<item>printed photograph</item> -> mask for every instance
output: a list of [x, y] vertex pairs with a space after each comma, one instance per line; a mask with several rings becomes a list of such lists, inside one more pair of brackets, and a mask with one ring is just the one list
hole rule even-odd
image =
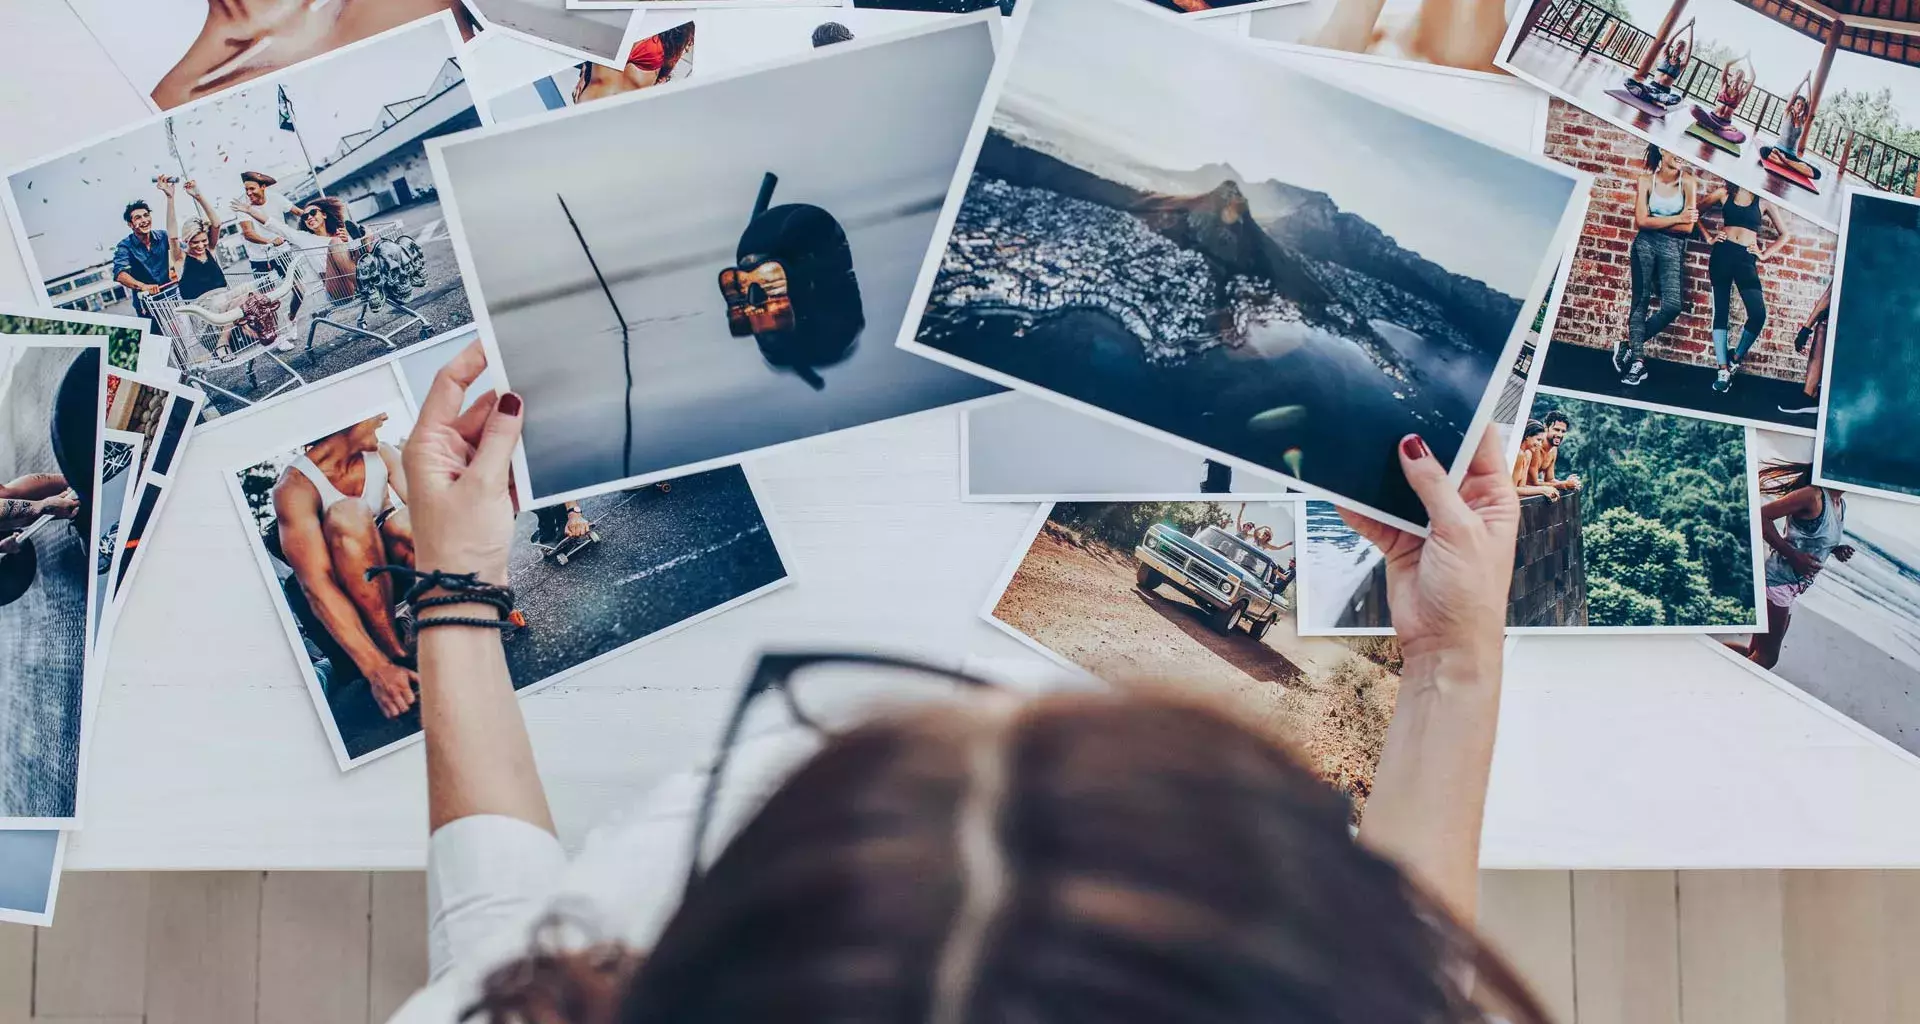
[[1199, 17], [1244, 13], [1249, 11], [1308, 2], [1305, 0], [1146, 0], [1155, 5], [1174, 12]]
[[95, 579], [91, 585], [95, 652], [104, 655], [105, 649], [98, 638], [107, 620], [106, 611], [112, 587], [112, 568], [117, 562], [121, 525], [131, 515], [132, 497], [137, 493], [136, 482], [146, 441], [139, 433], [109, 429], [104, 432], [100, 492], [96, 505], [101, 520], [94, 564]]
[[1469, 71], [1504, 74], [1493, 64], [1507, 28], [1511, 4], [1502, 0], [1309, 0], [1300, 4], [1255, 11], [1250, 17], [1249, 34], [1251, 38], [1302, 44], [1330, 50], [1369, 55], [1416, 65], [1433, 65]]
[[[1417, 530], [1425, 514], [1399, 471], [1393, 447], [1407, 433], [1419, 433], [1450, 468], [1488, 422], [1493, 399], [1581, 216], [1585, 185], [1579, 173], [1526, 154], [1497, 148], [1296, 70], [1271, 54], [1187, 24], [1137, 0], [1044, 0], [1031, 11], [963, 188], [950, 200], [949, 231], [923, 271], [917, 320], [901, 347], [1060, 403], [1203, 447], [1219, 460], [1274, 473]], [[1134, 73], [1142, 65], [1207, 68], [1207, 74], [1165, 78]]]
[[1296, 583], [1299, 632], [1309, 636], [1364, 635], [1391, 635], [1393, 631], [1386, 586], [1384, 558], [1380, 550], [1348, 526], [1332, 502], [1309, 500], [1300, 503], [1302, 537]]
[[1594, 174], [1595, 186], [1540, 382], [1551, 387], [1648, 407], [1776, 429], [1811, 432], [1817, 421], [1837, 236], [1770, 200], [1726, 181], [1557, 99], [1550, 113], [1546, 155]]
[[1266, 501], [1279, 500], [1289, 489], [1280, 478], [1238, 469], [1177, 445], [1023, 394], [1009, 394], [979, 403], [962, 410], [962, 497], [974, 501], [1207, 501], [1212, 495], [1231, 494]]
[[[229, 484], [336, 757], [343, 771], [391, 751], [419, 736], [414, 611], [388, 576], [365, 577], [370, 567], [413, 564], [413, 543], [400, 450], [412, 418], [399, 408], [358, 420], [311, 442], [234, 471]], [[523, 625], [504, 637], [508, 668], [516, 689], [524, 693], [641, 642], [766, 593], [784, 582], [788, 573], [749, 481], [737, 466], [520, 514], [508, 567]]]
[[1847, 186], [1914, 194], [1920, 155], [1920, 8], [1897, 4], [1835, 7], [1802, 0], [1531, 0], [1501, 43], [1499, 66], [1743, 189], [1762, 195], [1831, 230], [1838, 227]]
[[44, 338], [17, 336], [0, 340], [0, 825], [33, 828], [71, 822], [77, 817], [82, 717], [93, 623], [90, 589], [97, 557], [103, 402], [103, 338], [83, 336]]
[[108, 366], [137, 371], [143, 348], [152, 342], [146, 336], [147, 322], [138, 318], [64, 309], [51, 311], [21, 303], [0, 302], [0, 335], [37, 335], [41, 336], [96, 335], [105, 338]]
[[[937, 25], [950, 15], [906, 10], [862, 9], [847, 7], [758, 7], [741, 9], [703, 9], [693, 15], [701, 43], [701, 69], [703, 73], [731, 72], [788, 58], [799, 57], [832, 46]], [[651, 11], [651, 15], [671, 14], [675, 12]]]
[[1513, 470], [1523, 514], [1510, 600], [1509, 625], [1515, 628], [1588, 629], [1609, 628], [1647, 632], [1701, 632], [1760, 622], [1760, 533], [1753, 458], [1744, 427], [1542, 391], [1535, 395]]
[[1826, 485], [1869, 491], [1900, 500], [1920, 502], [1920, 458], [1907, 440], [1920, 425], [1914, 382], [1920, 374], [1920, 199], [1853, 193], [1842, 235], [1842, 255], [1835, 285], [1834, 342], [1828, 355], [1827, 374], [1831, 382], [1821, 419], [1821, 441], [1816, 463], [1819, 480]]
[[495, 124], [506, 124], [541, 113], [690, 78], [694, 69], [695, 24], [691, 19], [640, 40], [628, 49], [624, 66], [618, 69], [593, 61], [581, 61], [534, 80], [522, 87], [485, 100], [492, 119]]
[[44, 926], [52, 924], [64, 850], [63, 834], [57, 830], [0, 830], [0, 922]]
[[419, 19], [450, 11], [467, 35], [471, 30], [470, 18], [458, 0], [329, 0], [325, 2], [234, 3], [229, 0], [141, 0], [135, 10], [120, 0], [69, 0], [69, 4], [126, 79], [161, 112], [211, 95]]
[[457, 57], [459, 41], [450, 18], [439, 16], [187, 107], [11, 174], [5, 194], [28, 267], [54, 305], [141, 317], [152, 332], [172, 338], [171, 361], [190, 385], [208, 393], [208, 416], [230, 415], [375, 361], [411, 344], [469, 326], [472, 315], [423, 145], [428, 138], [481, 125]]
[[1765, 432], [1758, 434], [1765, 554], [1767, 621], [1763, 632], [1717, 638], [1727, 652], [1812, 696], [1908, 752], [1920, 756], [1920, 507], [1819, 485], [1812, 480], [1810, 440]]
[[564, 0], [463, 0], [467, 8], [480, 19], [485, 28], [505, 32], [586, 59], [617, 67], [627, 26], [636, 12], [632, 10], [570, 10]]
[[129, 592], [128, 586], [145, 555], [148, 537], [170, 495], [178, 456], [199, 422], [205, 397], [200, 392], [177, 388], [170, 389], [172, 398], [156, 436], [144, 451], [144, 468], [128, 495], [130, 503], [116, 547], [108, 606], [111, 613], [122, 607]]
[[[455, 216], [450, 221], [476, 302], [492, 371], [527, 401], [522, 463], [516, 468], [523, 503], [539, 505], [684, 475], [778, 444], [981, 397], [999, 388], [893, 347], [995, 55], [988, 21], [972, 16], [878, 40], [843, 43], [749, 78], [708, 78], [463, 137], [430, 150]], [[697, 139], [669, 160], [651, 158], [660, 139]]]
[[1004, 590], [991, 598], [982, 616], [1019, 640], [1058, 661], [1120, 685], [1178, 683], [1194, 697], [1232, 704], [1284, 733], [1327, 781], [1350, 795], [1357, 820], [1371, 786], [1399, 686], [1400, 652], [1393, 638], [1311, 638], [1298, 636], [1293, 615], [1294, 504], [1223, 502], [1189, 503], [1061, 503], [1042, 510], [1023, 550], [1015, 555]]
[[1002, 15], [1011, 17], [1014, 13], [1017, 0], [853, 0], [851, 6], [863, 9], [889, 9], [944, 14], [962, 14], [991, 9], [998, 9]]

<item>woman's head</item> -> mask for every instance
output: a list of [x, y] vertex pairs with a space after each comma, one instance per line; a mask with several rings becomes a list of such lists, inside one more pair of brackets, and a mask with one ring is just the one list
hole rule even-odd
[[1806, 119], [1810, 106], [1810, 100], [1804, 95], [1795, 94], [1789, 101], [1787, 107], [1787, 115], [1790, 120], [1797, 123]]
[[181, 242], [185, 251], [195, 259], [202, 260], [207, 259], [212, 243], [212, 234], [210, 225], [206, 221], [196, 218], [191, 218], [182, 223]]
[[302, 218], [303, 224], [310, 233], [331, 236], [343, 229], [348, 219], [344, 204], [337, 197], [323, 196], [311, 203]]
[[1763, 494], [1772, 497], [1779, 497], [1810, 486], [1814, 485], [1813, 468], [1811, 463], [1774, 459], [1763, 465], [1758, 475], [1760, 489]]
[[874, 723], [837, 739], [789, 780], [726, 847], [642, 962], [601, 951], [534, 978], [530, 959], [494, 975], [484, 1007], [503, 1019], [631, 1024], [739, 1020], [909, 1022], [1133, 1020], [1446, 1022], [1479, 1019], [1462, 989], [1467, 967], [1514, 1006], [1517, 1022], [1541, 1019], [1512, 975], [1387, 861], [1357, 844], [1349, 829], [1349, 803], [1271, 741], [1213, 710], [1102, 694], [973, 707]]
[[1644, 160], [1647, 168], [1657, 173], [1661, 171], [1664, 164], [1669, 164], [1665, 151], [1656, 144], [1648, 144]]

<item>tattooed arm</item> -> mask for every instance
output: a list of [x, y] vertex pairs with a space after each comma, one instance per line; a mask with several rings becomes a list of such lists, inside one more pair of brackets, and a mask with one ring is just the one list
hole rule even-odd
[[45, 514], [64, 519], [73, 519], [79, 510], [79, 501], [69, 491], [39, 500], [30, 500], [15, 498], [0, 499], [0, 532], [9, 532], [24, 529]]

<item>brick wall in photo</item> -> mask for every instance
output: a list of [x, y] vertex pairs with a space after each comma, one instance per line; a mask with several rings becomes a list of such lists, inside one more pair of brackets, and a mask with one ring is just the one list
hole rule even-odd
[[[1552, 341], [1607, 349], [1626, 336], [1630, 300], [1629, 251], [1635, 232], [1632, 221], [1638, 174], [1644, 169], [1646, 143], [1555, 98], [1550, 105], [1546, 155], [1596, 175], [1592, 199]], [[1793, 337], [1831, 278], [1837, 244], [1836, 236], [1770, 202], [1792, 241], [1775, 261], [1760, 265], [1769, 318], [1745, 365], [1746, 371], [1793, 381], [1804, 379], [1806, 356], [1793, 350]], [[1688, 309], [1680, 318], [1647, 345], [1652, 358], [1697, 365], [1713, 366], [1712, 298], [1707, 269], [1710, 247], [1697, 233], [1687, 250]], [[1729, 345], [1736, 344], [1747, 315], [1735, 293], [1729, 327]], [[1725, 183], [1718, 176], [1698, 170], [1702, 195]], [[1705, 211], [1701, 224], [1710, 231], [1720, 228], [1719, 209]]]

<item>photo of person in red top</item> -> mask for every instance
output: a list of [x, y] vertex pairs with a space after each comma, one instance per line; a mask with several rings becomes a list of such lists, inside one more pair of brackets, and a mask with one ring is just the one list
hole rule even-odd
[[573, 102], [577, 104], [605, 97], [639, 90], [670, 81], [677, 71], [683, 75], [691, 72], [691, 64], [682, 64], [689, 57], [694, 39], [695, 24], [687, 22], [638, 41], [630, 50], [624, 68], [616, 70], [593, 62], [579, 64], [580, 76], [573, 93]]

